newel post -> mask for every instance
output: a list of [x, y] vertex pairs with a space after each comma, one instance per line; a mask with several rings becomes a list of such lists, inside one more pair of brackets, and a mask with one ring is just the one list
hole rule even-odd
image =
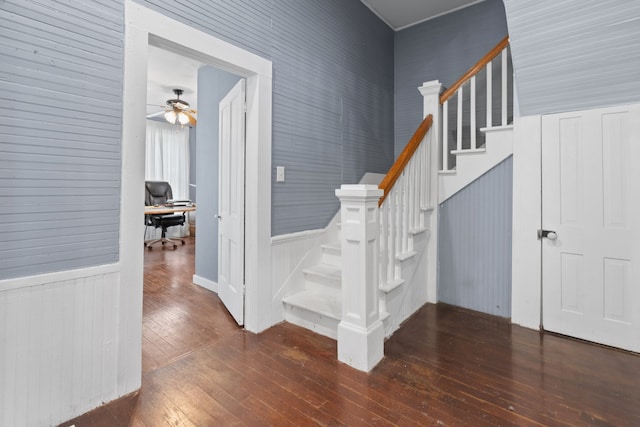
[[378, 201], [384, 192], [374, 185], [343, 185], [335, 192], [341, 202], [341, 211], [342, 235], [341, 239], [342, 255], [342, 318], [338, 328], [338, 360], [367, 373], [384, 357], [384, 329], [379, 313], [378, 263], [379, 251], [378, 235], [379, 231], [379, 216]]
[[438, 172], [441, 168], [440, 161], [443, 155], [442, 138], [442, 107], [440, 103], [440, 97], [443, 87], [439, 81], [424, 82], [418, 89], [423, 97], [423, 116], [430, 114], [434, 115], [431, 130], [428, 135], [428, 150], [427, 154], [429, 163], [427, 174], [427, 179], [429, 190], [428, 200], [427, 204], [432, 210], [426, 225], [430, 231], [430, 237], [427, 243], [426, 255], [428, 268], [427, 277], [427, 302], [437, 303], [437, 274], [438, 256], [437, 250], [438, 234], [438, 199], [439, 185]]

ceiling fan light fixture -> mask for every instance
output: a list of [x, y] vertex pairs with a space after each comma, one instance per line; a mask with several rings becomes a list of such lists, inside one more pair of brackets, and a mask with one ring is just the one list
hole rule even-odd
[[175, 111], [171, 110], [169, 110], [164, 113], [164, 117], [166, 121], [172, 124], [175, 124], [176, 122], [177, 115]]
[[[189, 123], [189, 118], [185, 113], [181, 112], [179, 112], [177, 116], [178, 120], [181, 125], [185, 125]], [[174, 121], [175, 123], [175, 118]]]

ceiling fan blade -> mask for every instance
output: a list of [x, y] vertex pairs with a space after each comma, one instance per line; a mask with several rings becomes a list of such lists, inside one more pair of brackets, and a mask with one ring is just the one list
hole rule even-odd
[[182, 111], [188, 117], [190, 125], [193, 126], [195, 126], [197, 122], [196, 118], [189, 112]]
[[163, 111], [160, 111], [153, 113], [147, 115], [146, 118], [152, 118], [160, 116], [164, 114], [165, 113], [164, 109]]

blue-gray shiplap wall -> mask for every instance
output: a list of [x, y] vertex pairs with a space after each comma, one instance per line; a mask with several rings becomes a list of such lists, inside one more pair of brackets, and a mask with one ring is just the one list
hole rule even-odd
[[[333, 191], [343, 183], [356, 183], [365, 172], [385, 173], [393, 162], [394, 33], [358, 0], [193, 1], [180, 3], [178, 8], [173, 0], [138, 0], [143, 4], [171, 17], [271, 60], [273, 65], [272, 216], [272, 235], [325, 227], [340, 207]], [[285, 166], [286, 183], [275, 182], [275, 166]]]
[[509, 157], [484, 175], [441, 204], [439, 212], [438, 251], [438, 301], [459, 306], [478, 311], [503, 317], [511, 317], [512, 203], [512, 157]]
[[52, 2], [48, 1], [2, 0], [0, 4], [0, 168], [0, 200], [3, 206], [0, 212], [0, 279], [109, 263], [118, 260], [121, 114], [123, 45], [123, 1], [119, 0]]
[[488, 0], [408, 28], [395, 34], [395, 155], [398, 156], [416, 129], [422, 118], [422, 98], [417, 88], [427, 81], [438, 80], [446, 87], [454, 83], [473, 65], [501, 40], [508, 35], [504, 6], [501, 0]]
[[599, 0], [545, 0], [535, 1], [505, 0], [520, 112], [523, 116], [528, 115], [578, 110], [640, 102], [640, 0], [603, 1]]
[[[101, 0], [37, 1], [7, 0], [0, 2], [0, 44], [3, 58], [0, 64], [0, 151], [0, 194], [5, 207], [0, 214], [0, 279], [104, 264], [118, 260], [122, 74], [124, 17], [124, 0]], [[176, 3], [172, 0], [138, 0], [143, 5], [273, 61], [274, 72], [273, 117], [273, 164], [287, 167], [287, 182], [273, 186], [272, 231], [274, 235], [326, 226], [339, 207], [333, 191], [341, 184], [356, 182], [364, 172], [386, 172], [393, 159], [393, 32], [358, 0], [193, 1]]]

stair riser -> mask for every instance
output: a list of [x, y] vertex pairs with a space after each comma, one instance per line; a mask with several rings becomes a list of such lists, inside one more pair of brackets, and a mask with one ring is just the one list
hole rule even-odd
[[337, 339], [337, 328], [340, 321], [299, 307], [295, 307], [285, 303], [285, 320], [290, 323], [297, 325], [315, 332], [319, 334], [333, 339]]
[[341, 279], [323, 276], [307, 272], [305, 272], [305, 278], [306, 284], [305, 288], [309, 289], [312, 286], [322, 286], [327, 287], [331, 289], [341, 289]]
[[323, 249], [322, 259], [325, 264], [336, 266], [341, 268], [342, 266], [342, 262], [341, 253], [337, 252], [331, 250]]

